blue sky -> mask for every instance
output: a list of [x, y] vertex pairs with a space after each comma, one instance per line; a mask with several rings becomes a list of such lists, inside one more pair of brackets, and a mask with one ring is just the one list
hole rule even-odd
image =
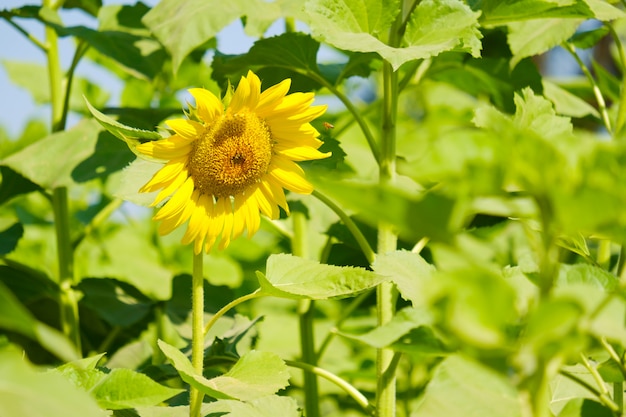
[[[4, 66], [0, 65], [0, 125], [13, 137], [19, 135], [27, 121], [34, 118], [42, 119], [49, 122], [49, 106], [36, 106], [27, 91], [11, 83], [5, 70]], [[45, 55], [25, 37], [12, 27], [5, 20], [0, 19], [0, 63], [9, 60], [45, 64]], [[115, 104], [122, 87], [120, 81], [106, 71], [92, 64], [84, 59], [77, 68], [77, 74], [96, 82], [101, 86], [105, 86], [111, 93], [111, 102]], [[239, 21], [235, 21], [220, 34], [230, 41], [226, 44], [220, 43], [220, 50], [229, 53], [242, 53], [248, 50], [255, 39], [245, 35]], [[66, 25], [82, 25], [96, 27], [96, 20], [77, 10], [62, 11], [62, 19]], [[67, 68], [71, 61], [74, 49], [73, 42], [70, 38], [61, 38], [60, 43], [61, 58], [63, 68]], [[38, 38], [43, 39], [44, 32], [41, 24], [24, 19], [20, 19], [16, 21], [23, 27]], [[21, 0], [0, 0], [0, 8], [7, 9], [19, 7], [37, 2]], [[103, 5], [122, 4], [134, 4], [136, 1], [124, 0], [103, 0]], [[142, 0], [146, 5], [155, 5], [159, 0]]]

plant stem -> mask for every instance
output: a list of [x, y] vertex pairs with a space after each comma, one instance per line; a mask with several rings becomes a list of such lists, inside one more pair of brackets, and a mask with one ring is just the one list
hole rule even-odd
[[[624, 125], [626, 121], [626, 88], [622, 79], [622, 83], [620, 91], [620, 99], [618, 103], [618, 108], [614, 132], [614, 139], [620, 136]], [[619, 36], [610, 22], [604, 22], [608, 27], [619, 56], [620, 69], [622, 74], [626, 74], [626, 52]]]
[[[65, 186], [53, 189], [52, 199], [57, 247], [57, 254], [59, 277], [60, 295], [59, 299], [61, 328], [63, 332], [75, 345], [80, 356], [82, 350], [81, 346], [78, 304], [78, 298], [74, 288], [73, 253], [72, 242], [70, 236], [70, 220], [68, 205], [68, 190]], [[53, 28], [45, 26], [45, 49], [47, 60], [47, 65], [52, 113], [51, 126], [52, 133], [64, 130], [63, 80], [61, 70], [58, 43], [58, 36]], [[63, 3], [50, 0], [44, 0], [42, 5], [56, 11]]]
[[62, 332], [74, 343], [80, 356], [82, 351], [81, 344], [79, 319], [78, 302], [76, 291], [74, 289], [73, 252], [71, 243], [70, 232], [67, 187], [59, 187], [53, 190], [52, 206], [53, 205], [55, 232], [56, 236], [58, 268], [60, 293], [59, 303], [60, 307], [60, 319]]
[[[204, 326], [203, 322], [204, 316], [204, 288], [203, 265], [203, 252], [199, 254], [194, 254], [192, 280], [192, 358], [191, 362], [194, 369], [198, 375], [203, 375], [204, 349]], [[200, 417], [203, 397], [203, 393], [196, 389], [190, 386], [190, 417]]]
[[373, 135], [361, 111], [355, 107], [348, 97], [335, 86], [329, 82], [325, 78], [314, 72], [310, 71], [303, 74], [319, 83], [326, 88], [338, 98], [352, 115], [360, 127], [367, 141], [374, 158], [379, 162], [380, 156], [380, 151]]
[[600, 375], [595, 367], [590, 364], [586, 357], [584, 353], [580, 353], [580, 357], [582, 362], [585, 367], [590, 373], [595, 381], [598, 387], [597, 394], [600, 401], [609, 407], [613, 411], [618, 411], [619, 407], [610, 397], [609, 392], [606, 387], [604, 381]]
[[324, 378], [342, 389], [351, 397], [366, 411], [368, 415], [375, 415], [374, 407], [370, 404], [365, 396], [353, 386], [346, 381], [334, 374], [322, 368], [301, 362], [285, 360], [285, 363], [289, 366], [299, 368]]
[[215, 323], [226, 313], [233, 308], [242, 303], [248, 301], [252, 299], [261, 297], [267, 295], [262, 293], [258, 289], [252, 293], [246, 295], [238, 298], [232, 301], [225, 306], [221, 308], [218, 312], [214, 314], [204, 328], [204, 335], [206, 336]]
[[594, 95], [596, 99], [603, 123], [608, 132], [612, 137], [613, 132], [605, 100], [600, 90], [591, 73], [579, 56], [571, 43], [565, 42], [564, 47], [574, 58], [578, 64], [581, 70], [591, 84]]
[[358, 227], [352, 220], [340, 207], [327, 197], [315, 189], [312, 194], [312, 195], [318, 199], [336, 213], [353, 236], [357, 242], [367, 260], [371, 265], [375, 259], [375, 253]]
[[[300, 344], [301, 356], [303, 362], [312, 365], [317, 365], [317, 360], [314, 342], [314, 318], [315, 310], [313, 300], [298, 300], [298, 305]], [[309, 250], [307, 234], [307, 223], [306, 214], [301, 211], [292, 211], [293, 237], [291, 241], [292, 251], [293, 255], [305, 258], [309, 258]], [[316, 375], [309, 372], [304, 372], [305, 414], [308, 417], [320, 417], [318, 383]]]
[[[384, 184], [394, 183], [396, 175], [396, 125], [398, 94], [398, 73], [394, 71], [390, 63], [384, 61], [383, 68], [383, 104], [382, 115], [381, 156], [379, 163], [379, 183]], [[377, 390], [376, 407], [378, 417], [396, 417], [396, 381], [393, 349], [383, 348], [377, 350], [376, 370], [377, 376]], [[394, 317], [397, 292], [392, 282], [382, 282], [377, 288], [377, 326], [382, 326], [390, 321]], [[380, 223], [378, 227], [378, 254], [384, 254], [396, 250], [397, 244], [397, 236], [390, 224]], [[400, 13], [397, 20], [392, 26], [389, 33], [389, 46], [397, 46], [398, 40], [397, 26], [401, 23], [402, 13]]]

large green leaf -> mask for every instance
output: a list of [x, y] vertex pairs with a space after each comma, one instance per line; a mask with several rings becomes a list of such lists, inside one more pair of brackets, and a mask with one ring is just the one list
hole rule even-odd
[[271, 395], [246, 402], [227, 400], [220, 400], [202, 409], [205, 414], [207, 411], [209, 416], [216, 415], [222, 415], [225, 417], [273, 417], [277, 416], [284, 417], [300, 417], [302, 414], [297, 401], [293, 398], [288, 397]]
[[434, 267], [426, 262], [419, 254], [405, 251], [397, 251], [389, 253], [378, 255], [372, 267], [375, 272], [381, 275], [389, 277], [397, 286], [401, 296], [406, 300], [410, 300], [415, 307], [424, 305], [424, 285], [432, 276], [434, 271]]
[[542, 54], [552, 48], [561, 44], [571, 37], [576, 31], [583, 19], [564, 19], [554, 18], [552, 19], [545, 19], [529, 20], [521, 22], [516, 22], [509, 24], [508, 40], [513, 56], [510, 62], [510, 66], [513, 67], [521, 60], [526, 57]]
[[[25, 89], [30, 93], [36, 103], [43, 104], [50, 104], [50, 90], [48, 86], [48, 78], [46, 66], [40, 64], [27, 62], [11, 61], [3, 61], [3, 65], [7, 73], [13, 84]], [[82, 96], [88, 97], [95, 105], [100, 106], [104, 105], [107, 101], [109, 97], [107, 91], [87, 79], [80, 77], [74, 77], [69, 102], [70, 109], [75, 111], [86, 112], [85, 103]]]
[[451, 355], [442, 361], [435, 370], [434, 374], [425, 391], [422, 400], [411, 415], [415, 417], [446, 417], [454, 415], [459, 415], [477, 417], [518, 417], [522, 415], [516, 390], [504, 377], [466, 357], [458, 355]]
[[450, 197], [436, 192], [418, 193], [409, 191], [409, 186], [402, 188], [398, 186], [385, 186], [378, 184], [350, 182], [346, 181], [340, 182], [328, 179], [324, 181], [313, 179], [315, 186], [325, 194], [334, 199], [343, 207], [357, 211], [362, 218], [375, 227], [381, 222], [385, 222], [396, 227], [399, 235], [410, 241], [416, 242], [425, 236], [437, 241], [449, 241], [451, 237], [462, 225], [464, 221], [461, 205], [456, 202]]
[[405, 336], [412, 330], [422, 326], [427, 326], [433, 324], [433, 316], [427, 311], [422, 309], [404, 308], [398, 312], [390, 321], [381, 326], [377, 327], [370, 331], [358, 335], [342, 332], [342, 335], [351, 339], [356, 340], [376, 348], [382, 348], [387, 347]]
[[35, 191], [40, 190], [39, 186], [13, 170], [5, 166], [0, 165], [0, 206], [14, 197], [22, 194], [26, 194]]
[[274, 7], [261, 0], [234, 0], [226, 2], [219, 0], [193, 0], [182, 2], [175, 0], [165, 0], [158, 3], [143, 19], [144, 24], [148, 27], [171, 54], [173, 71], [177, 71], [185, 57], [196, 48], [213, 38], [224, 28], [239, 17], [247, 15], [263, 14], [263, 11]]
[[596, 18], [600, 20], [610, 20], [617, 19], [623, 16], [623, 12], [601, 0], [479, 0], [473, 0], [469, 2], [476, 7], [480, 6], [482, 12], [481, 21], [486, 26], [507, 24], [516, 21], [542, 18]]
[[140, 154], [135, 148], [140, 144], [149, 141], [157, 140], [163, 137], [157, 132], [134, 128], [120, 123], [108, 116], [107, 116], [96, 109], [85, 99], [87, 107], [98, 123], [113, 135], [126, 143], [133, 153], [139, 155], [143, 158], [148, 159], [145, 155]]
[[77, 358], [78, 354], [75, 348], [63, 334], [47, 325], [36, 320], [25, 307], [21, 305], [14, 295], [0, 282], [0, 328], [16, 332], [38, 342], [45, 348], [56, 356], [65, 360], [73, 360]]
[[267, 261], [266, 274], [257, 273], [262, 293], [284, 298], [299, 299], [319, 299], [338, 298], [352, 296], [375, 286], [388, 279], [383, 276], [361, 268], [336, 266], [320, 264], [316, 262], [285, 254], [271, 255]]
[[183, 390], [166, 387], [159, 384], [147, 376], [129, 369], [123, 368], [114, 369], [109, 372], [105, 372], [92, 366], [87, 366], [83, 363], [79, 362], [75, 364], [70, 363], [63, 366], [56, 371], [71, 381], [78, 387], [90, 393], [102, 408], [115, 410], [156, 405], [183, 391]]
[[177, 349], [160, 340], [158, 344], [165, 355], [172, 363], [183, 380], [204, 393], [218, 399], [236, 399], [248, 401], [274, 394], [288, 385], [289, 373], [285, 364], [276, 354], [268, 352], [251, 351], [241, 357], [238, 361], [229, 371], [222, 375], [211, 379], [207, 379], [195, 371], [186, 356]]
[[62, 376], [55, 373], [39, 371], [30, 365], [24, 358], [22, 350], [12, 347], [0, 349], [0, 416], [11, 416], [48, 417], [54, 416], [75, 417], [104, 417], [110, 414], [100, 409], [94, 400], [85, 392], [74, 386]]
[[309, 0], [305, 7], [309, 17], [310, 26], [315, 37], [340, 49], [358, 52], [376, 52], [396, 69], [406, 62], [430, 57], [445, 51], [454, 50], [467, 51], [478, 57], [480, 50], [480, 34], [477, 21], [479, 14], [474, 12], [462, 2], [458, 0], [445, 0], [441, 1], [427, 0], [420, 2], [409, 17], [403, 42], [399, 47], [393, 47], [388, 44], [387, 36], [391, 24], [399, 11], [399, 0], [378, 1], [374, 0]]
[[94, 121], [84, 120], [70, 130], [53, 134], [4, 159], [0, 163], [9, 167], [34, 183], [42, 187], [51, 189], [62, 186], [69, 186], [75, 183], [74, 170], [79, 164], [93, 154], [100, 128]]

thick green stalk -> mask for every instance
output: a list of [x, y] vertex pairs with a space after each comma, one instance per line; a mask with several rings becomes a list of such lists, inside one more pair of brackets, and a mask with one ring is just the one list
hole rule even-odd
[[[381, 184], [394, 183], [396, 175], [395, 161], [396, 153], [396, 121], [398, 94], [398, 74], [392, 69], [391, 64], [385, 62], [383, 68], [383, 86], [384, 90], [383, 105], [383, 120], [381, 140], [381, 157], [379, 163], [379, 180]], [[377, 373], [377, 412], [379, 417], [396, 417], [396, 380], [393, 361], [394, 353], [390, 348], [377, 349], [376, 369]], [[390, 321], [394, 317], [397, 292], [392, 282], [384, 282], [377, 287], [377, 323], [379, 327]], [[397, 236], [392, 227], [385, 223], [380, 223], [378, 229], [378, 254], [384, 254], [396, 250], [397, 244]], [[394, 44], [393, 38], [394, 28], [392, 26], [390, 44]]]
[[[203, 265], [203, 252], [194, 255], [192, 278], [192, 366], [197, 374], [202, 375], [203, 371], [204, 353], [204, 288]], [[190, 417], [200, 417], [203, 398], [203, 393], [190, 386]]]
[[[70, 236], [70, 227], [68, 203], [68, 192], [67, 187], [58, 187], [53, 190], [52, 201], [55, 223], [57, 254], [60, 294], [59, 298], [61, 327], [63, 332], [76, 346], [79, 353], [81, 352], [81, 347], [78, 306], [78, 298], [74, 289], [73, 256], [72, 242]], [[58, 42], [58, 37], [54, 29], [50, 27], [45, 27], [45, 47], [52, 113], [51, 126], [52, 133], [64, 130], [64, 113], [68, 110], [64, 108], [63, 85], [63, 79], [60, 61]], [[58, 10], [63, 2], [48, 0], [44, 0], [43, 5], [53, 10]]]
[[60, 290], [59, 302], [60, 306], [60, 316], [61, 328], [63, 332], [75, 345], [80, 355], [81, 349], [81, 344], [77, 295], [73, 287], [74, 283], [73, 262], [73, 251], [71, 243], [70, 232], [67, 187], [60, 187], [53, 190], [52, 202], [55, 222], [54, 221], [56, 236], [57, 250], [58, 272], [59, 275], [58, 282]]
[[[299, 300], [298, 307], [300, 338], [300, 345], [302, 361], [313, 366], [317, 364], [317, 356], [315, 351], [314, 338], [314, 315], [315, 313], [314, 302], [310, 300]], [[293, 255], [305, 258], [309, 258], [309, 251], [307, 233], [307, 221], [305, 213], [295, 210], [292, 214], [293, 229], [292, 250]], [[308, 417], [320, 417], [319, 400], [319, 393], [317, 377], [314, 373], [303, 371], [304, 382], [305, 404], [305, 415]]]

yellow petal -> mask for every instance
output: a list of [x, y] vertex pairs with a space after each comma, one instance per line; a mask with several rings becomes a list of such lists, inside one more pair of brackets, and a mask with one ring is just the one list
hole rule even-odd
[[[275, 202], [279, 206], [284, 209], [287, 214], [289, 214], [289, 209], [287, 204], [285, 195], [283, 189], [280, 184], [276, 182], [270, 177], [266, 176], [264, 181], [260, 182], [260, 187], [261, 187], [265, 196], [271, 201]], [[276, 216], [273, 215], [272, 218], [278, 218], [278, 215]]]
[[245, 204], [246, 197], [240, 193], [239, 195], [235, 196], [234, 201], [233, 223], [232, 234], [232, 239], [235, 239], [241, 235], [244, 231], [246, 229], [247, 223], [246, 213], [243, 208]]
[[152, 192], [165, 187], [175, 180], [185, 166], [187, 158], [183, 157], [171, 160], [155, 173], [151, 179], [144, 186], [140, 188], [139, 192]]
[[193, 88], [188, 90], [192, 95], [196, 101], [196, 105], [199, 117], [206, 123], [210, 123], [215, 119], [222, 116], [224, 112], [224, 107], [222, 102], [214, 94], [207, 90], [202, 88]]
[[256, 185], [254, 188], [253, 193], [258, 208], [263, 214], [271, 219], [276, 219], [279, 215], [278, 207], [272, 200], [271, 196], [267, 197], [264, 193], [260, 185]]
[[155, 198], [151, 206], [155, 206], [158, 204], [177, 190], [182, 186], [188, 177], [188, 172], [186, 168], [184, 168], [175, 179], [160, 192]]
[[291, 138], [298, 137], [302, 136], [307, 137], [317, 138], [319, 136], [319, 132], [309, 123], [307, 123], [295, 126], [290, 126], [285, 124], [277, 123], [270, 123], [269, 126], [273, 136], [277, 138], [285, 138], [287, 141]]
[[167, 218], [164, 219], [159, 226], [158, 233], [162, 236], [168, 234], [181, 225], [188, 219], [189, 219], [194, 211], [198, 197], [200, 191], [195, 190], [184, 207], [182, 213], [178, 216]]
[[251, 71], [248, 71], [247, 78], [250, 88], [250, 93], [247, 101], [246, 106], [251, 109], [255, 109], [259, 102], [260, 98], [261, 82], [259, 78], [256, 74]]
[[313, 190], [312, 185], [304, 179], [304, 171], [295, 163], [285, 158], [275, 154], [273, 158], [268, 170], [268, 175], [278, 182], [283, 187], [291, 191], [302, 194], [310, 194]]
[[331, 152], [322, 153], [313, 148], [306, 146], [292, 147], [294, 146], [280, 146], [280, 143], [274, 146], [274, 150], [277, 154], [285, 157], [293, 161], [300, 161], [322, 159], [331, 156]]
[[222, 203], [224, 208], [224, 225], [223, 229], [221, 233], [221, 239], [218, 247], [220, 250], [224, 250], [230, 244], [233, 227], [233, 214], [232, 205], [229, 198], [224, 198]]
[[312, 106], [303, 111], [294, 114], [288, 115], [275, 114], [271, 114], [265, 117], [266, 121], [269, 123], [277, 122], [284, 123], [291, 125], [302, 124], [307, 123], [315, 119], [324, 114], [327, 109], [327, 105], [321, 105], [319, 106]]
[[256, 198], [252, 195], [248, 198], [247, 198], [243, 205], [246, 213], [248, 234], [248, 237], [252, 237], [258, 230], [260, 226], [260, 220], [259, 209]]
[[270, 111], [280, 103], [288, 92], [291, 85], [291, 79], [286, 79], [279, 83], [269, 88], [262, 92], [256, 109], [257, 113]]
[[237, 88], [231, 99], [231, 101], [228, 107], [228, 111], [234, 114], [239, 112], [247, 105], [250, 95], [251, 91], [251, 87], [246, 78], [242, 76]]
[[183, 184], [173, 195], [170, 199], [156, 214], [153, 219], [156, 220], [160, 220], [181, 214], [186, 204], [188, 204], [194, 189], [194, 184], [192, 178], [187, 178]]
[[192, 142], [200, 137], [204, 134], [205, 128], [201, 123], [196, 122], [192, 120], [180, 119], [172, 119], [174, 120], [169, 120], [165, 123], [172, 129], [173, 129], [178, 136], [188, 143]]
[[173, 136], [167, 139], [157, 141], [147, 142], [137, 146], [136, 148], [140, 153], [158, 159], [169, 160], [185, 156], [191, 151], [191, 146], [188, 141], [179, 136]]

